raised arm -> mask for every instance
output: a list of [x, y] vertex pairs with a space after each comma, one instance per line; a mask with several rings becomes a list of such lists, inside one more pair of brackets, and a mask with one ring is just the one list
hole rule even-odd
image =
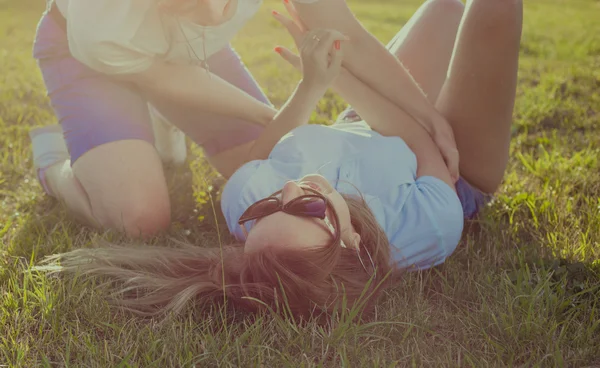
[[[66, 12], [69, 48], [73, 56], [87, 66], [103, 74], [126, 80], [138, 85], [147, 93], [184, 105], [191, 106], [206, 111], [240, 118], [259, 124], [266, 124], [272, 120], [276, 110], [255, 99], [243, 91], [199, 66], [193, 65], [175, 65], [162, 60], [160, 56], [169, 50], [170, 42], [161, 29], [157, 29], [162, 13], [157, 7], [156, 1], [142, 0], [78, 0], [68, 2]], [[151, 41], [144, 48], [130, 41], [139, 33], [148, 33]]]
[[381, 42], [367, 31], [356, 18], [348, 6], [345, 0], [284, 0], [290, 14], [297, 16], [305, 27], [312, 29], [316, 27], [325, 27], [338, 30], [350, 38], [344, 54], [343, 67], [365, 84], [412, 116], [432, 137], [440, 150], [455, 180], [458, 179], [458, 154], [451, 128], [445, 119], [434, 107], [399, 60], [390, 53]]
[[[345, 68], [341, 68], [339, 74], [330, 87], [355, 109], [358, 114], [376, 131], [385, 136], [397, 136], [403, 139], [415, 154], [418, 162], [417, 171], [417, 176], [434, 176], [444, 181], [454, 190], [453, 179], [430, 135], [410, 116], [396, 105], [362, 82]], [[297, 69], [301, 68], [300, 58], [289, 50], [285, 48], [279, 48], [278, 51], [282, 57]], [[295, 39], [300, 36], [295, 34], [301, 31], [294, 22], [280, 14], [275, 14], [276, 18], [282, 23]]]
[[398, 60], [385, 47], [382, 43], [365, 29], [350, 10], [345, 0], [284, 0], [289, 8], [289, 1], [293, 1], [293, 6], [302, 22], [309, 29], [326, 26], [339, 31], [348, 36], [350, 40], [344, 54], [343, 66], [360, 80], [400, 107], [419, 122], [431, 135], [435, 124], [444, 120], [429, 101], [411, 76]]
[[276, 112], [274, 108], [257, 100], [245, 92], [213, 74], [209, 74], [206, 70], [198, 66], [190, 65], [174, 65], [161, 61], [156, 61], [152, 66], [141, 72], [120, 77], [132, 81], [143, 88], [145, 92], [154, 96], [172, 101], [179, 104], [190, 106], [209, 112], [240, 118], [259, 124], [265, 125], [272, 120]]
[[276, 143], [286, 134], [295, 128], [308, 123], [310, 116], [316, 105], [340, 71], [343, 55], [341, 43], [346, 38], [340, 33], [336, 31], [317, 29], [306, 34], [300, 50], [302, 61], [300, 67], [302, 71], [303, 77], [295, 91], [256, 141], [250, 151], [248, 160], [263, 159], [267, 158]]

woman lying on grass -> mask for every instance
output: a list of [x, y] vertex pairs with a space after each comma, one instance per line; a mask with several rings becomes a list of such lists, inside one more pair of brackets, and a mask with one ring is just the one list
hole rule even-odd
[[[135, 299], [124, 295], [119, 303], [135, 311], [149, 314], [180, 310], [192, 301], [198, 303], [226, 301], [241, 310], [256, 311], [266, 307], [274, 308], [285, 299], [293, 315], [304, 317], [338, 309], [344, 297], [349, 308], [362, 299], [365, 312], [372, 311], [376, 297], [392, 278], [386, 278], [392, 271], [425, 269], [440, 264], [454, 251], [461, 237], [464, 220], [476, 215], [486, 196], [461, 178], [455, 183], [439, 150], [426, 130], [393, 103], [365, 85], [343, 68], [337, 73], [346, 44], [337, 32], [317, 29], [307, 31], [292, 7], [295, 23], [279, 14], [274, 14], [298, 42], [301, 59], [285, 49], [276, 49], [284, 58], [302, 69], [303, 77], [296, 90], [257, 142], [252, 155], [267, 159], [250, 160], [237, 170], [225, 185], [221, 204], [230, 230], [241, 243], [221, 248], [184, 247], [180, 249], [124, 247], [75, 251], [55, 257], [66, 271], [83, 271], [89, 275], [107, 276], [125, 283], [124, 289], [137, 291]], [[491, 191], [499, 185], [507, 159], [510, 125], [515, 93], [523, 4], [517, 0], [471, 0], [464, 11], [461, 3], [450, 0], [434, 0], [424, 4], [389, 45], [389, 51], [403, 62], [427, 95], [453, 126], [461, 156], [462, 175], [483, 190]], [[311, 113], [330, 84], [352, 105], [332, 126], [306, 125]], [[320, 0], [325, 4], [335, 0]]]

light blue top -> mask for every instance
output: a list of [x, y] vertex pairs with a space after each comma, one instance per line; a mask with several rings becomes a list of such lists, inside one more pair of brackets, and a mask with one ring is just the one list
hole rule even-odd
[[244, 235], [237, 222], [244, 211], [253, 203], [281, 189], [287, 181], [299, 179], [305, 175], [317, 173], [323, 175], [340, 193], [357, 194], [355, 187], [359, 189], [378, 222], [385, 232], [392, 246], [393, 260], [403, 269], [425, 269], [442, 263], [455, 249], [460, 239], [464, 223], [462, 206], [456, 193], [445, 183], [439, 179], [431, 176], [416, 177], [417, 162], [414, 154], [400, 137], [385, 137], [373, 131], [363, 122], [338, 124], [332, 126], [308, 125], [297, 128], [282, 138], [274, 148], [268, 159], [249, 162], [236, 171], [224, 187], [221, 204], [229, 229], [240, 241], [244, 241]]

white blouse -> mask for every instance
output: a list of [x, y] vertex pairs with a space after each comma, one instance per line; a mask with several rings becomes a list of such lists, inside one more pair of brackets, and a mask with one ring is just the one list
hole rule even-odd
[[238, 0], [238, 6], [231, 19], [217, 26], [201, 26], [189, 20], [165, 14], [158, 9], [158, 0], [56, 0], [56, 5], [67, 21], [68, 39], [70, 51], [74, 57], [94, 70], [107, 74], [125, 74], [141, 72], [149, 68], [156, 58], [178, 64], [193, 64], [204, 60], [226, 46], [247, 21], [255, 15], [263, 0]]

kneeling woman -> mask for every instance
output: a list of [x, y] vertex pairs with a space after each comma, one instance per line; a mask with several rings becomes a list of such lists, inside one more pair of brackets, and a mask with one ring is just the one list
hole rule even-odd
[[[180, 310], [192, 300], [198, 303], [227, 301], [241, 310], [256, 311], [266, 307], [277, 308], [284, 299], [294, 315], [303, 317], [340, 308], [343, 296], [350, 307], [360, 302], [368, 313], [381, 290], [393, 279], [386, 276], [400, 270], [421, 270], [440, 264], [454, 251], [462, 234], [464, 218], [475, 215], [485, 196], [462, 178], [455, 182], [431, 136], [407, 114], [343, 69], [338, 73], [344, 43], [337, 31], [317, 30], [305, 31], [279, 14], [275, 15], [301, 44], [301, 62], [289, 50], [278, 50], [289, 61], [301, 67], [304, 75], [295, 92], [255, 144], [247, 162], [233, 174], [224, 189], [221, 203], [229, 228], [241, 244], [219, 248], [184, 247], [180, 249], [124, 247], [75, 251], [58, 256], [65, 271], [82, 271], [90, 275], [107, 276], [125, 282], [127, 290], [138, 290], [134, 298], [124, 297], [118, 302], [134, 311], [150, 314]], [[460, 2], [432, 1], [425, 4], [388, 47], [400, 59], [453, 126], [461, 156], [461, 172], [471, 183], [488, 183], [481, 190], [499, 185], [502, 176], [490, 176], [490, 170], [504, 171], [510, 123], [515, 94], [522, 7], [520, 2], [472, 0], [464, 13]], [[306, 125], [311, 113], [330, 84], [353, 106], [331, 126]], [[486, 159], [489, 147], [498, 147], [499, 142], [503, 144]]]

